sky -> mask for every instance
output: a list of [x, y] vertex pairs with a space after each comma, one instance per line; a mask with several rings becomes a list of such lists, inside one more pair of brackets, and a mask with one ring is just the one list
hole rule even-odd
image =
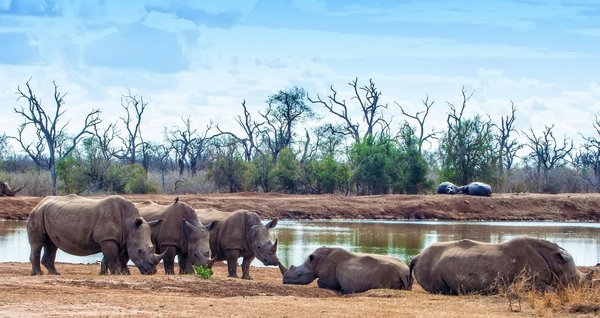
[[[0, 134], [15, 135], [22, 120], [12, 108], [26, 106], [14, 93], [28, 81], [44, 106], [53, 109], [52, 80], [66, 93], [64, 118], [73, 132], [80, 129], [85, 114], [95, 108], [102, 109], [103, 126], [125, 115], [119, 100], [129, 90], [149, 103], [141, 126], [146, 140], [161, 141], [164, 128], [182, 127], [182, 118], [190, 117], [193, 127], [202, 131], [211, 120], [225, 130], [241, 132], [233, 118], [242, 113], [241, 103], [244, 99], [252, 115], [265, 108], [268, 96], [293, 86], [304, 87], [311, 97], [326, 96], [331, 85], [350, 106], [355, 121], [360, 118], [349, 82], [357, 78], [361, 86], [373, 80], [382, 93], [382, 102], [389, 104], [385, 117], [393, 118], [392, 125], [398, 127], [403, 119], [396, 102], [411, 114], [423, 109], [421, 100], [428, 96], [434, 102], [426, 129], [445, 130], [449, 103], [461, 104], [461, 88], [474, 92], [464, 114], [487, 116], [496, 121], [510, 112], [511, 101], [517, 106], [515, 125], [519, 131], [533, 129], [538, 135], [546, 126], [555, 125], [555, 135], [581, 140], [580, 134], [595, 136], [594, 115], [600, 114], [600, 3], [596, 0], [490, 0], [482, 1], [432, 0], [410, 1], [352, 0], [301, 0], [279, 1], [253, 0], [187, 1], [129, 0], [0, 0]], [[324, 121], [334, 120], [321, 106], [313, 105]]]

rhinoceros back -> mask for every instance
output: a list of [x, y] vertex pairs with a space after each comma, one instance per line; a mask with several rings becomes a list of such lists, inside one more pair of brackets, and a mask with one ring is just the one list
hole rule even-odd
[[62, 197], [47, 197], [31, 212], [28, 222], [28, 230], [36, 228], [45, 232], [50, 240], [60, 249], [70, 254], [82, 256], [101, 252], [99, 242], [109, 240], [115, 241], [120, 245], [124, 245], [124, 235], [123, 230], [124, 220], [134, 217], [137, 211], [130, 202], [118, 196], [113, 196], [100, 200], [88, 199], [73, 195]]

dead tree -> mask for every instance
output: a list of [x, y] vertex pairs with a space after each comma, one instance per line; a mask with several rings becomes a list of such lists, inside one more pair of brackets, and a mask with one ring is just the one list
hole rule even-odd
[[250, 162], [252, 159], [255, 153], [263, 154], [257, 144], [261, 126], [266, 123], [258, 123], [252, 119], [251, 115], [248, 111], [246, 106], [246, 102], [244, 99], [241, 104], [242, 104], [244, 115], [243, 119], [239, 114], [235, 119], [239, 125], [244, 131], [245, 136], [241, 137], [231, 132], [222, 131], [217, 125], [218, 132], [229, 135], [240, 143], [243, 149], [244, 153], [244, 157], [245, 161]]
[[430, 110], [434, 103], [434, 101], [429, 102], [429, 98], [427, 94], [426, 99], [422, 100], [425, 110], [417, 111], [414, 115], [407, 113], [401, 105], [396, 102], [395, 103], [400, 109], [403, 115], [418, 122], [418, 127], [419, 131], [418, 142], [418, 150], [420, 154], [421, 152], [423, 143], [430, 139], [434, 139], [439, 132], [433, 131], [429, 134], [425, 134], [425, 122]]
[[190, 149], [197, 138], [197, 129], [191, 130], [190, 116], [186, 119], [181, 118], [184, 124], [184, 129], [179, 129], [179, 128], [166, 132], [167, 137], [166, 138], [170, 144], [172, 149], [176, 152], [176, 158], [179, 168], [179, 177], [183, 176], [187, 161], [188, 155], [189, 157]]
[[499, 132], [498, 138], [499, 150], [499, 160], [500, 158], [499, 171], [500, 175], [503, 175], [505, 170], [510, 172], [517, 152], [525, 146], [518, 143], [516, 139], [511, 139], [511, 135], [513, 132], [518, 134], [514, 127], [515, 116], [516, 108], [513, 102], [511, 100], [511, 114], [502, 117], [500, 126], [495, 125]]
[[210, 132], [213, 128], [213, 122], [209, 120], [209, 123], [204, 131], [199, 134], [197, 138], [191, 143], [189, 155], [190, 159], [190, 167], [191, 175], [194, 176], [196, 175], [197, 171], [201, 169], [203, 164], [206, 162], [206, 152], [209, 145], [212, 139], [224, 134], [225, 133], [220, 132], [215, 134], [209, 135]]
[[523, 132], [529, 142], [526, 146], [530, 148], [531, 150], [529, 157], [533, 159], [536, 164], [538, 176], [543, 168], [544, 176], [547, 176], [547, 172], [554, 169], [561, 164], [573, 149], [573, 141], [569, 142], [565, 136], [560, 146], [553, 134], [554, 125], [550, 126], [546, 126], [545, 129], [540, 136], [537, 136], [534, 131], [530, 127], [530, 134]]
[[108, 162], [116, 156], [116, 151], [111, 146], [111, 144], [116, 137], [117, 137], [119, 133], [114, 123], [110, 123], [103, 131], [98, 128], [98, 124], [94, 124], [94, 139], [98, 146], [102, 159]]
[[[39, 167], [45, 168], [50, 170], [52, 183], [52, 193], [56, 195], [57, 180], [55, 167], [56, 161], [70, 154], [75, 148], [85, 134], [94, 134], [89, 129], [101, 121], [98, 116], [101, 110], [93, 110], [86, 115], [82, 129], [66, 142], [67, 136], [65, 129], [69, 122], [59, 127], [59, 122], [62, 116], [66, 112], [63, 108], [65, 94], [59, 93], [57, 84], [53, 81], [54, 91], [53, 95], [56, 106], [54, 114], [47, 112], [41, 104], [41, 100], [34, 93], [28, 80], [26, 83], [26, 90], [22, 90], [19, 86], [17, 93], [18, 96], [17, 101], [22, 100], [26, 100], [28, 105], [26, 109], [20, 106], [20, 109], [14, 108], [15, 112], [23, 117], [25, 121], [18, 127], [18, 137], [11, 137], [18, 141], [23, 149]], [[37, 140], [33, 143], [25, 143], [23, 133], [27, 127], [33, 127], [37, 136]], [[60, 156], [57, 150], [60, 146], [62, 149]], [[34, 144], [35, 149], [31, 149]]]
[[[120, 150], [117, 156], [119, 159], [124, 160], [130, 164], [135, 164], [137, 161], [137, 156], [138, 148], [144, 147], [141, 130], [142, 115], [146, 108], [148, 103], [144, 101], [143, 96], [132, 95], [130, 90], [127, 95], [123, 95], [121, 98], [121, 106], [126, 110], [126, 116], [120, 118], [124, 125], [127, 133], [125, 137], [117, 136], [121, 141], [124, 148]], [[144, 152], [142, 148], [142, 153]]]
[[366, 125], [363, 136], [361, 135], [360, 124], [351, 118], [346, 100], [339, 100], [337, 96], [337, 91], [330, 85], [331, 94], [327, 95], [327, 101], [325, 101], [319, 96], [314, 100], [307, 95], [307, 99], [312, 103], [323, 105], [328, 111], [343, 120], [342, 130], [336, 131], [336, 133], [352, 137], [356, 141], [360, 141], [366, 136], [373, 135], [375, 127], [378, 125], [385, 127], [387, 123], [383, 117], [382, 110], [389, 107], [384, 104], [380, 104], [381, 91], [377, 89], [372, 79], [369, 80], [369, 84], [362, 87], [358, 87], [358, 78], [347, 84], [352, 87], [354, 94], [353, 99], [357, 100], [362, 114], [362, 120]]

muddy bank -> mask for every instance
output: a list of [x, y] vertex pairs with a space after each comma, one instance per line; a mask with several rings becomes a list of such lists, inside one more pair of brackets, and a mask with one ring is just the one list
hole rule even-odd
[[[300, 219], [406, 219], [473, 220], [532, 221], [536, 220], [559, 221], [600, 221], [600, 194], [531, 194], [527, 193], [511, 194], [496, 194], [492, 197], [480, 197], [460, 195], [388, 195], [366, 196], [316, 195], [289, 195], [273, 193], [235, 193], [236, 194], [180, 195], [180, 199], [196, 208], [213, 208], [224, 211], [231, 211], [239, 209], [246, 209], [258, 212], [263, 218]], [[0, 219], [25, 220], [32, 208], [43, 198], [37, 197], [21, 197], [0, 197]], [[176, 195], [124, 195], [129, 199], [135, 202], [151, 200], [161, 204], [171, 203]], [[103, 196], [92, 196], [99, 198]]]

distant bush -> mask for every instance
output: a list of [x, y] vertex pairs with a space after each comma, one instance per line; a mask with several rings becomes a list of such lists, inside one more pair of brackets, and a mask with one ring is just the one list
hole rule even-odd
[[158, 193], [158, 184], [147, 179], [145, 172], [142, 166], [138, 164], [131, 165], [127, 165], [114, 163], [109, 166], [107, 170], [107, 182], [110, 190], [117, 193], [139, 194], [154, 193]]

